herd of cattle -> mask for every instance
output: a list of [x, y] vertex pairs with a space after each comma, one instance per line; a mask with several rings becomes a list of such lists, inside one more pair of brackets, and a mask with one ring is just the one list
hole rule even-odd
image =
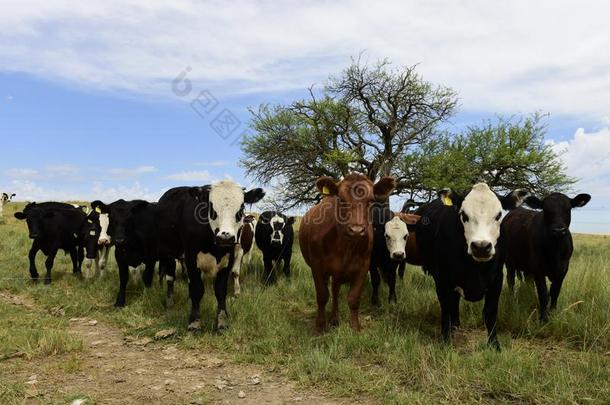
[[[551, 280], [550, 309], [555, 308], [573, 249], [569, 228], [572, 208], [585, 206], [591, 198], [587, 193], [571, 198], [556, 192], [541, 200], [522, 189], [498, 197], [485, 183], [475, 184], [465, 197], [449, 189], [440, 190], [436, 200], [417, 206], [408, 201], [401, 212], [392, 212], [387, 201], [395, 186], [395, 179], [386, 176], [374, 184], [364, 175], [353, 173], [338, 181], [326, 177], [318, 178], [316, 186], [322, 197], [302, 218], [299, 233], [299, 244], [305, 262], [311, 267], [318, 309], [315, 324], [316, 333], [324, 332], [328, 324], [337, 325], [339, 295], [342, 284], [350, 284], [347, 296], [351, 328], [359, 330], [359, 302], [369, 271], [372, 284], [372, 304], [379, 305], [378, 290], [382, 277], [389, 286], [389, 301], [396, 301], [396, 276], [404, 273], [405, 263], [420, 266], [433, 277], [441, 312], [441, 333], [444, 340], [450, 341], [452, 330], [460, 326], [459, 305], [461, 298], [471, 301], [485, 300], [483, 314], [490, 346], [500, 349], [496, 334], [496, 320], [505, 264], [509, 286], [513, 288], [516, 275], [530, 274], [535, 282], [539, 299], [540, 321], [548, 321], [549, 294], [545, 278]], [[228, 327], [226, 300], [230, 279], [234, 284], [234, 295], [240, 294], [240, 267], [249, 262], [254, 244], [261, 250], [264, 264], [264, 283], [273, 283], [281, 263], [284, 275], [290, 277], [294, 218], [275, 211], [265, 211], [257, 217], [245, 214], [245, 207], [261, 200], [265, 194], [260, 187], [247, 191], [233, 181], [221, 181], [210, 186], [170, 188], [156, 203], [119, 200], [109, 204], [94, 200], [88, 208], [58, 202], [28, 203], [22, 211], [14, 214], [17, 219], [26, 220], [32, 244], [29, 254], [30, 277], [36, 281], [39, 277], [34, 258], [40, 249], [46, 256], [44, 283], [51, 283], [51, 272], [56, 254], [60, 249], [70, 254], [74, 274], [79, 275], [86, 256], [88, 270], [94, 264], [96, 277], [104, 273], [110, 247], [114, 246], [119, 276], [119, 289], [114, 306], [123, 307], [131, 267], [144, 266], [142, 277], [147, 288], [152, 285], [155, 266], [158, 262], [159, 277], [166, 280], [168, 306], [172, 306], [177, 261], [187, 275], [190, 300], [189, 330], [201, 330], [200, 303], [205, 290], [202, 276], [212, 279], [217, 305], [215, 327], [220, 330]], [[332, 292], [332, 307], [327, 320], [326, 306]], [[3, 193], [1, 207], [15, 195]], [[519, 207], [524, 203], [533, 209]]]

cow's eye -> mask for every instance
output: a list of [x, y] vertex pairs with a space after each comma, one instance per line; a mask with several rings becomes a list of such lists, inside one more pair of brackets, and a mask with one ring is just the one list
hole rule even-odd
[[503, 212], [499, 212], [495, 218], [496, 221], [499, 221], [501, 217], [502, 213]]
[[388, 239], [392, 238], [389, 236], [391, 235], [385, 234], [385, 238]]
[[462, 211], [461, 214], [460, 212], [462, 222], [464, 222], [464, 223], [469, 221], [469, 216], [468, 218], [467, 214]]
[[408, 236], [409, 235], [405, 235], [403, 239], [406, 240], [407, 240]]

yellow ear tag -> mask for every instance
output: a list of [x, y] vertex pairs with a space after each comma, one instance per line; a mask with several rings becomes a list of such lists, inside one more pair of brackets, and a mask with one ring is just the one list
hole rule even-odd
[[327, 186], [323, 186], [322, 190], [322, 194], [325, 195], [330, 195], [330, 191]]
[[448, 196], [444, 196], [442, 199], [443, 204], [446, 206], [452, 206], [453, 204], [451, 198]]
[[99, 206], [95, 208], [95, 210], [97, 213], [101, 213], [101, 210]]

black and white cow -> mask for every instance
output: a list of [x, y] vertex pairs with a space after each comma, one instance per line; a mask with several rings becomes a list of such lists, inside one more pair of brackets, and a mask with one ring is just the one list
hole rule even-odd
[[441, 309], [441, 333], [444, 341], [448, 342], [451, 337], [451, 329], [460, 326], [459, 313], [460, 296], [472, 302], [485, 299], [483, 315], [488, 334], [488, 344], [499, 350], [499, 344], [496, 334], [496, 324], [498, 305], [503, 280], [502, 261], [504, 246], [500, 234], [500, 227], [503, 216], [503, 209], [511, 209], [521, 204], [527, 193], [519, 189], [500, 198], [484, 183], [475, 184], [464, 199], [449, 190], [443, 190], [438, 199], [433, 201], [420, 212], [421, 218], [416, 227], [418, 249], [422, 260], [424, 269], [433, 276]]
[[81, 274], [81, 267], [86, 252], [87, 258], [95, 258], [100, 229], [98, 213], [92, 212], [87, 215], [80, 207], [76, 208], [69, 204], [53, 202], [45, 203], [29, 203], [22, 212], [17, 212], [13, 215], [20, 220], [26, 220], [30, 237], [33, 241], [29, 252], [30, 272], [32, 279], [37, 280], [39, 276], [35, 263], [36, 254], [40, 249], [47, 257], [45, 263], [46, 271], [45, 284], [51, 284], [51, 272], [57, 252], [61, 249], [70, 254], [73, 266], [73, 272], [76, 276]]
[[141, 200], [126, 201], [121, 199], [110, 204], [105, 204], [98, 200], [91, 203], [94, 213], [98, 209], [104, 214], [108, 214], [109, 222], [107, 232], [114, 242], [116, 260], [119, 273], [119, 289], [115, 303], [115, 307], [124, 307], [126, 302], [125, 298], [126, 288], [129, 278], [129, 267], [136, 267], [142, 264], [146, 265], [142, 277], [146, 287], [151, 287], [155, 266], [158, 259], [156, 230], [155, 223], [155, 212], [156, 204]]
[[279, 266], [280, 261], [283, 261], [283, 272], [287, 278], [290, 277], [290, 266], [294, 234], [293, 228], [294, 218], [275, 211], [265, 211], [260, 216], [255, 229], [255, 238], [256, 244], [263, 254], [264, 274], [264, 279], [267, 284], [275, 282], [276, 278], [274, 271], [275, 267]]
[[0, 195], [0, 218], [4, 217], [3, 216], [3, 210], [5, 205], [9, 203], [16, 194], [14, 193], [10, 193], [2, 192]]
[[387, 204], [375, 203], [372, 208], [373, 235], [373, 247], [370, 265], [370, 271], [372, 287], [372, 296], [371, 301], [373, 305], [379, 305], [378, 290], [382, 277], [388, 285], [389, 289], [389, 302], [397, 302], [395, 289], [396, 281], [396, 271], [398, 267], [406, 258], [406, 247], [409, 231], [405, 222], [397, 215], [392, 212]]
[[573, 251], [572, 237], [569, 228], [571, 220], [571, 209], [586, 205], [592, 197], [588, 194], [580, 194], [573, 198], [560, 193], [553, 193], [542, 200], [534, 196], [528, 196], [524, 203], [539, 211], [522, 208], [510, 212], [503, 221], [501, 230], [503, 237], [506, 241], [507, 252], [506, 256], [507, 280], [510, 288], [514, 289], [515, 275], [517, 271], [525, 273], [533, 276], [536, 284], [540, 308], [540, 319], [543, 323], [548, 321], [549, 295], [546, 282], [546, 277], [551, 281], [550, 296], [550, 310], [555, 309], [563, 282], [568, 271], [570, 259]]
[[159, 247], [160, 269], [167, 277], [168, 291], [168, 304], [173, 303], [173, 285], [175, 274], [176, 260], [183, 256], [188, 274], [191, 305], [188, 329], [196, 331], [201, 330], [200, 303], [204, 293], [204, 285], [201, 273], [214, 280], [214, 291], [218, 305], [215, 326], [219, 331], [228, 327], [228, 316], [226, 308], [226, 299], [229, 275], [235, 258], [235, 246], [244, 213], [245, 204], [257, 203], [264, 195], [263, 189], [258, 188], [245, 192], [237, 183], [230, 181], [222, 181], [212, 185], [197, 187], [179, 187], [168, 190], [159, 200], [157, 215], [157, 234], [159, 238]]
[[246, 215], [242, 220], [242, 226], [239, 232], [238, 238], [238, 242], [235, 246], [235, 259], [231, 272], [234, 282], [234, 295], [238, 296], [241, 291], [240, 281], [241, 267], [245, 264], [249, 264], [252, 256], [253, 247], [255, 242], [255, 230], [257, 221], [254, 215]]
[[[102, 213], [98, 206], [97, 211], [99, 215], [100, 232], [98, 240], [98, 245], [97, 254], [95, 259], [87, 259], [85, 265], [89, 273], [93, 263], [95, 271], [94, 275], [96, 278], [104, 276], [108, 257], [112, 243], [112, 238], [108, 234], [109, 218], [107, 213]], [[86, 276], [90, 277], [90, 274]]]

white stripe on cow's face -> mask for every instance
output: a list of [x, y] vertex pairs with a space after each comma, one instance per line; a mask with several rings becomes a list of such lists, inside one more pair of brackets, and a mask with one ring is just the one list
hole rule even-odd
[[388, 251], [392, 259], [397, 260], [401, 260], [405, 258], [406, 252], [405, 253], [407, 238], [409, 233], [406, 224], [397, 216], [396, 216], [385, 224], [385, 238]]
[[285, 219], [277, 215], [276, 215], [270, 219], [270, 224], [272, 233], [271, 234], [271, 244], [276, 245], [280, 245], [283, 243], [284, 233]]
[[[235, 242], [243, 214], [244, 202], [244, 191], [237, 183], [230, 181], [222, 181], [212, 185], [209, 195], [209, 200], [211, 204], [209, 216], [210, 225], [216, 236], [218, 241], [224, 240], [229, 243]], [[239, 215], [241, 211], [242, 215]]]
[[498, 198], [489, 188], [486, 183], [477, 183], [463, 201], [460, 212], [460, 219], [464, 227], [464, 233], [467, 245], [468, 253], [477, 261], [489, 261], [495, 254], [495, 249], [500, 233], [500, 225], [502, 217], [502, 206]]
[[101, 228], [100, 235], [98, 239], [98, 244], [103, 246], [104, 245], [109, 245], [111, 242], [111, 237], [107, 234], [109, 223], [109, 217], [107, 213], [103, 213], [99, 214], [99, 220]]

